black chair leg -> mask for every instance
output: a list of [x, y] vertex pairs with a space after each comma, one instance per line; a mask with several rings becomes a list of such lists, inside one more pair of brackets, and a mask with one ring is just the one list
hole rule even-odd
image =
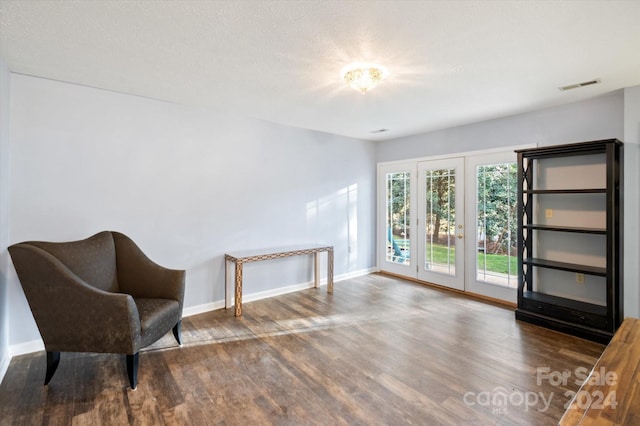
[[139, 359], [139, 353], [131, 355], [126, 355], [127, 371], [130, 384], [132, 390], [135, 390], [137, 386], [137, 379]]
[[173, 334], [176, 340], [180, 346], [182, 345], [181, 332], [181, 320], [177, 322], [177, 323], [173, 328]]
[[49, 383], [56, 371], [59, 364], [60, 358], [60, 352], [51, 352], [47, 351], [47, 363], [45, 379], [44, 383], [45, 387]]

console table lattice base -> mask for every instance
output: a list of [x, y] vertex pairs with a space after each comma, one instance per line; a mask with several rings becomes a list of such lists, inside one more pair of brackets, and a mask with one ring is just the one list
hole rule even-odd
[[[232, 254], [225, 254], [225, 309], [231, 305], [229, 286], [231, 270], [235, 272], [235, 316], [242, 316], [242, 295], [243, 273], [243, 264], [251, 262], [284, 258], [288, 257], [314, 254], [314, 287], [318, 288], [320, 280], [320, 262], [319, 255], [323, 252], [327, 252], [327, 293], [333, 293], [333, 269], [334, 263], [333, 246], [315, 245], [301, 247], [277, 249], [275, 250], [266, 250]], [[230, 263], [234, 264], [234, 268], [229, 268]]]

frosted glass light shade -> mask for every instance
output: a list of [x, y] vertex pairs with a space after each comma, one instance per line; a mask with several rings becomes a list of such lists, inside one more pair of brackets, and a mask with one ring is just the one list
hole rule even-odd
[[384, 67], [374, 64], [355, 63], [347, 67], [342, 70], [342, 74], [344, 81], [356, 90], [360, 91], [363, 94], [372, 89], [387, 76], [388, 72]]

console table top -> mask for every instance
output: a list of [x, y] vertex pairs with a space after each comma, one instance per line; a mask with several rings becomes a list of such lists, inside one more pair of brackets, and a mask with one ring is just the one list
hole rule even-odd
[[288, 246], [269, 248], [247, 250], [228, 253], [225, 254], [225, 259], [231, 261], [240, 261], [245, 262], [293, 256], [307, 254], [311, 254], [319, 252], [333, 250], [333, 246], [322, 244], [313, 243], [311, 244], [303, 244]]

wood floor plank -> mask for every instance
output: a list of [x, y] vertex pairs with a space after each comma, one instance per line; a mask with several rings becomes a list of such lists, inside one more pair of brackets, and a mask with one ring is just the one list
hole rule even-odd
[[[564, 394], [579, 389], [573, 378], [561, 384], [539, 379], [539, 370], [573, 375], [577, 368], [591, 369], [605, 346], [514, 320], [513, 309], [387, 276], [374, 274], [336, 283], [334, 294], [328, 294], [322, 289], [311, 289], [244, 304], [243, 317], [234, 317], [232, 309], [209, 312], [183, 319], [183, 346], [178, 348], [170, 334], [141, 352], [138, 389], [129, 390], [123, 355], [99, 354], [63, 354], [58, 371], [47, 388], [42, 385], [46, 363], [44, 352], [14, 357], [0, 388], [0, 425], [44, 424], [225, 425], [263, 425], [479, 424], [556, 425], [569, 398]], [[523, 398], [539, 398], [526, 406]]]

